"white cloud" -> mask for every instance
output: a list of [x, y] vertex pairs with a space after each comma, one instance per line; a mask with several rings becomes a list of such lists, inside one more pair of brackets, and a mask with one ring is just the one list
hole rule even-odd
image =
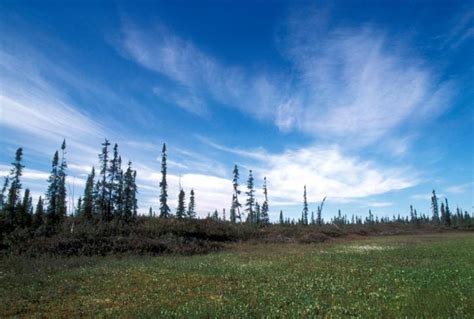
[[[328, 19], [317, 14], [289, 18], [286, 35], [278, 39], [285, 55], [294, 66], [292, 74], [284, 76], [256, 70], [246, 70], [241, 67], [225, 65], [193, 44], [178, 37], [163, 26], [145, 29], [128, 22], [123, 24], [123, 39], [121, 48], [127, 56], [143, 66], [168, 78], [176, 84], [174, 89], [155, 88], [155, 92], [166, 100], [194, 113], [208, 117], [210, 111], [205, 104], [211, 99], [224, 105], [234, 107], [259, 119], [271, 121], [283, 131], [298, 130], [313, 136], [361, 145], [372, 144], [395, 129], [411, 121], [435, 117], [448, 107], [454, 88], [452, 82], [438, 82], [433, 71], [418, 57], [405, 53], [402, 42], [388, 38], [374, 27], [346, 28], [330, 27], [318, 21]], [[406, 152], [401, 144], [396, 155]]]
[[276, 79], [263, 73], [255, 75], [248, 72], [240, 67], [225, 65], [190, 42], [182, 39], [175, 35], [163, 26], [157, 26], [148, 29], [139, 27], [127, 21], [122, 27], [123, 37], [120, 49], [125, 55], [144, 67], [165, 76], [175, 84], [172, 90], [159, 86], [154, 87], [154, 93], [165, 101], [170, 102], [192, 113], [205, 117], [210, 117], [210, 111], [207, 106], [209, 99], [223, 105], [238, 108], [259, 118], [263, 118], [272, 113], [273, 106], [281, 103], [282, 99], [281, 88], [274, 85]]
[[445, 189], [446, 191], [447, 192], [451, 194], [461, 194], [465, 193], [470, 190], [472, 193], [473, 189], [473, 183], [467, 183], [465, 184], [457, 185], [453, 185]]
[[366, 204], [366, 206], [371, 207], [387, 207], [392, 206], [395, 204], [392, 202], [370, 202]]
[[[318, 202], [327, 195], [329, 201], [338, 202], [380, 194], [412, 187], [418, 183], [418, 179], [411, 169], [404, 167], [392, 167], [382, 166], [370, 161], [356, 157], [345, 155], [338, 147], [319, 147], [315, 146], [297, 149], [289, 149], [282, 153], [272, 154], [262, 150], [246, 151], [226, 148], [210, 141], [209, 145], [223, 151], [232, 153], [255, 160], [253, 172], [257, 178], [256, 185], [262, 184], [263, 176], [267, 176], [269, 193], [272, 202], [278, 202], [300, 204], [302, 200], [303, 186], [307, 184], [307, 191], [308, 199], [312, 202]], [[247, 172], [241, 171], [241, 183], [245, 183]]]

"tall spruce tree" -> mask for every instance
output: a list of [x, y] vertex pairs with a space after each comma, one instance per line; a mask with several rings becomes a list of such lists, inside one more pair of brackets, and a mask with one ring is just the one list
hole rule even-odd
[[283, 211], [281, 210], [280, 209], [279, 221], [282, 226], [284, 223]]
[[254, 179], [252, 174], [252, 170], [249, 170], [249, 175], [247, 183], [247, 193], [246, 191], [247, 198], [246, 203], [246, 207], [245, 211], [247, 212], [248, 216], [247, 215], [247, 220], [251, 223], [255, 222], [255, 213], [254, 209], [255, 201], [255, 197], [254, 192], [255, 194], [254, 185]]
[[451, 226], [451, 212], [449, 208], [448, 200], [449, 199], [445, 198], [445, 214], [444, 225], [449, 226]]
[[187, 213], [187, 217], [191, 219], [193, 219], [196, 217], [195, 206], [195, 194], [193, 189], [191, 189], [190, 194], [190, 198]]
[[303, 225], [307, 225], [308, 223], [308, 207], [307, 196], [306, 185], [304, 185], [303, 203], [303, 208], [301, 222]]
[[178, 219], [182, 219], [186, 217], [185, 197], [185, 193], [183, 189], [181, 187], [178, 198], [178, 203], [176, 211], [176, 216]]
[[23, 152], [23, 148], [18, 148], [15, 155], [15, 159], [12, 165], [10, 172], [9, 182], [10, 186], [9, 190], [5, 209], [7, 216], [7, 221], [11, 226], [15, 226], [17, 221], [16, 211], [21, 198], [19, 198], [22, 187], [20, 179], [23, 173], [24, 165], [22, 164]]
[[160, 197], [160, 217], [163, 218], [169, 218], [170, 216], [170, 209], [167, 203], [168, 194], [167, 190], [167, 186], [168, 187], [166, 178], [167, 174], [167, 160], [166, 145], [164, 142], [162, 149], [162, 158], [161, 169], [162, 179], [160, 183], [160, 191], [161, 189]]
[[59, 188], [60, 184], [59, 169], [59, 154], [57, 150], [53, 156], [50, 175], [48, 179], [48, 188], [46, 194], [47, 207], [46, 212], [46, 220], [49, 226], [55, 226], [59, 224], [61, 218], [58, 214], [59, 209], [58, 208]]
[[434, 189], [432, 192], [431, 202], [432, 212], [432, 219], [433, 223], [438, 224], [439, 222], [439, 213], [438, 200]]
[[27, 227], [31, 226], [31, 222], [33, 210], [32, 198], [30, 195], [30, 191], [27, 187], [24, 192], [23, 200], [22, 201], [18, 208], [18, 225], [21, 227]]
[[93, 218], [94, 210], [94, 204], [95, 200], [94, 195], [94, 187], [95, 171], [94, 167], [93, 167], [90, 174], [88, 176], [86, 182], [83, 199], [82, 209], [80, 213], [85, 219], [90, 220]]
[[440, 221], [444, 226], [445, 224], [446, 216], [446, 212], [444, 203], [442, 202], [441, 201], [440, 210]]
[[261, 208], [261, 223], [264, 224], [269, 224], [269, 212], [268, 197], [267, 184], [267, 180], [265, 176], [264, 179], [263, 189], [264, 197], [264, 201]]
[[110, 182], [110, 191], [108, 201], [108, 206], [110, 210], [110, 214], [115, 217], [120, 218], [121, 213], [121, 201], [122, 197], [121, 190], [122, 179], [121, 166], [121, 158], [118, 152], [118, 144], [114, 144], [112, 159], [110, 161], [110, 165], [108, 169], [108, 178]]
[[66, 197], [67, 199], [66, 180], [66, 173], [67, 165], [65, 157], [66, 151], [66, 142], [64, 139], [61, 148], [61, 160], [58, 169], [58, 180], [57, 191], [56, 212], [56, 216], [59, 218], [58, 223], [60, 223], [67, 214], [67, 202]]
[[110, 204], [111, 185], [109, 177], [109, 149], [110, 143], [106, 138], [103, 144], [102, 142], [102, 151], [99, 156], [100, 164], [100, 172], [99, 170], [100, 177], [98, 183], [98, 188], [99, 192], [97, 200], [97, 208], [101, 216], [102, 221], [109, 222], [112, 218], [112, 214]]
[[238, 221], [241, 222], [241, 218], [240, 209], [241, 205], [238, 199], [238, 195], [239, 196], [241, 192], [239, 189], [238, 178], [239, 180], [239, 173], [238, 166], [234, 164], [233, 177], [233, 193], [230, 217], [231, 222], [234, 223]]
[[135, 181], [136, 177], [136, 172], [132, 170], [131, 163], [129, 160], [127, 169], [124, 175], [123, 201], [123, 213], [122, 218], [127, 222], [134, 220], [136, 216], [137, 212], [137, 201], [136, 199], [137, 189]]

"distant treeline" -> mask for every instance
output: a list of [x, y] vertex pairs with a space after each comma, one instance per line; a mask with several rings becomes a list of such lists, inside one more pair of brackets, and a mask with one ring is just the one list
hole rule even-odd
[[[117, 144], [112, 147], [107, 138], [102, 145], [97, 171], [93, 166], [86, 180], [84, 193], [73, 206], [73, 211], [68, 212], [66, 176], [67, 178], [66, 141], [62, 143], [60, 150], [55, 152], [53, 156], [47, 190], [44, 196], [40, 196], [35, 206], [28, 188], [23, 189], [21, 178], [24, 169], [22, 147], [17, 150], [10, 172], [5, 178], [0, 197], [0, 229], [2, 236], [18, 229], [37, 230], [43, 234], [54, 234], [68, 218], [78, 223], [85, 221], [92, 222], [93, 225], [112, 222], [124, 225], [136, 222], [138, 205], [137, 198], [138, 189], [136, 182], [137, 171], [133, 169], [131, 161], [123, 168]], [[452, 212], [447, 199], [439, 205], [438, 198], [433, 190], [431, 200], [432, 211], [430, 215], [420, 214], [410, 205], [410, 216], [377, 217], [369, 210], [368, 216], [364, 218], [354, 215], [349, 217], [340, 213], [326, 222], [322, 217], [322, 213], [325, 197], [315, 212], [309, 212], [306, 189], [304, 185], [303, 192], [303, 206], [301, 218], [297, 219], [284, 218], [283, 211], [279, 211], [279, 219], [273, 224], [292, 225], [321, 225], [328, 224], [339, 225], [412, 224], [417, 225], [426, 224], [450, 227], [468, 226], [474, 224], [474, 217], [467, 212], [458, 207]], [[242, 194], [239, 183], [239, 167], [235, 165], [233, 171], [231, 202], [228, 218], [224, 208], [220, 214], [218, 210], [208, 214], [207, 219], [238, 224], [242, 223], [261, 226], [270, 225], [267, 179], [263, 179], [263, 204], [256, 202], [253, 173], [250, 169], [246, 185], [244, 206], [239, 202]], [[166, 143], [162, 145], [161, 178], [159, 185], [159, 210], [157, 215], [150, 206], [149, 214], [150, 218], [167, 219], [192, 220], [197, 218], [195, 192], [191, 188], [188, 204], [184, 188], [179, 190], [177, 209], [173, 214], [168, 204], [167, 162]]]

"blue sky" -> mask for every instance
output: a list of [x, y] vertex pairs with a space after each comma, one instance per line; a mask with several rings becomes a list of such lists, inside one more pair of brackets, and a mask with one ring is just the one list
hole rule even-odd
[[454, 207], [459, 206], [472, 212], [474, 194], [473, 73], [474, 15], [470, 1], [341, 1], [329, 2], [231, 1], [75, 2], [3, 1], [0, 5], [0, 141], [1, 145], [0, 172], [5, 175], [17, 147], [24, 147], [26, 169], [23, 184], [31, 188], [35, 197], [44, 193], [52, 154], [66, 137], [68, 150], [70, 198], [81, 195], [86, 176], [92, 165], [96, 165], [100, 144], [105, 137], [118, 144], [123, 158], [131, 160], [138, 171], [140, 211], [145, 213], [151, 205], [157, 210], [161, 143], [166, 142], [169, 148], [170, 202], [175, 205], [180, 180], [185, 190], [196, 189], [198, 215], [205, 216], [209, 211], [229, 207], [232, 193], [231, 174], [234, 163], [241, 167], [241, 183], [245, 185], [248, 169], [254, 169], [260, 202], [263, 177], [268, 179], [271, 216], [275, 220], [281, 208], [289, 218], [301, 216], [303, 185], [307, 185], [311, 211], [327, 195], [324, 217], [333, 216], [339, 207], [343, 213], [365, 215], [369, 209], [380, 216], [405, 215], [411, 203], [422, 213], [429, 213], [429, 196], [433, 188]]

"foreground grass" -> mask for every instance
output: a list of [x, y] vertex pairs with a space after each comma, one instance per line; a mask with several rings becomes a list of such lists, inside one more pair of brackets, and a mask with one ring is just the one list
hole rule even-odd
[[375, 317], [474, 317], [474, 233], [444, 234], [435, 235], [383, 237], [326, 244], [237, 245], [225, 252], [194, 256], [130, 257], [47, 258], [31, 259], [16, 257], [2, 258], [0, 268], [0, 316], [30, 316], [67, 317], [71, 316], [170, 317], [294, 317], [321, 315]]

